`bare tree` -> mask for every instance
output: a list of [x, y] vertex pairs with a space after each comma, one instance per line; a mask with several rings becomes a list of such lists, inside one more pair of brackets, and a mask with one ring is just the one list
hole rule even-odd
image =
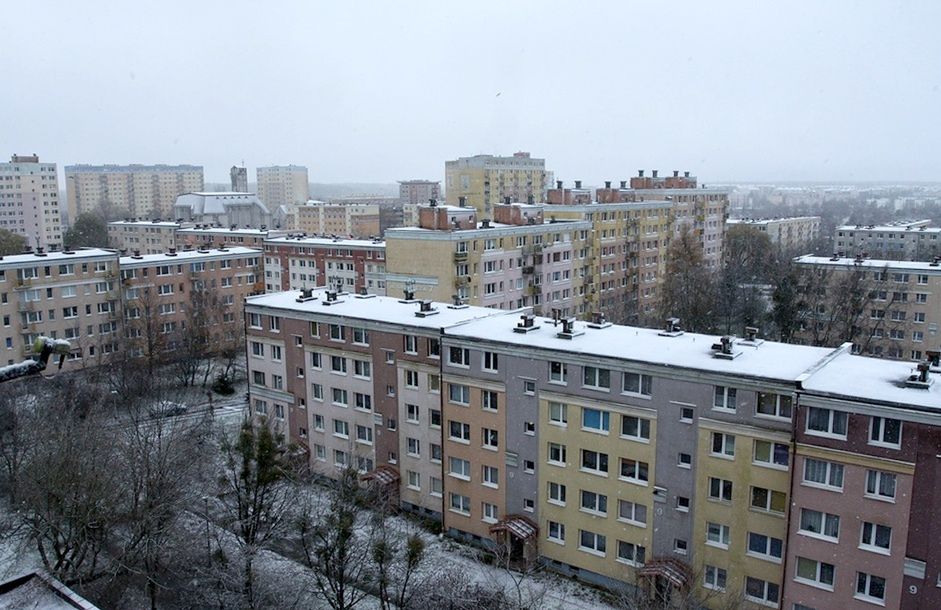
[[662, 287], [661, 302], [661, 319], [669, 317], [680, 317], [684, 327], [696, 332], [710, 332], [715, 326], [715, 274], [706, 266], [702, 251], [702, 247], [696, 235], [685, 225], [669, 246], [667, 255], [666, 276]]

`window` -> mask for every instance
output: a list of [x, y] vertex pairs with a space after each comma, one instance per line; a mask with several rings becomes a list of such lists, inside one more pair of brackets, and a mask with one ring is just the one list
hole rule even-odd
[[756, 413], [764, 416], [790, 419], [792, 411], [792, 397], [778, 394], [759, 392]]
[[567, 366], [565, 363], [557, 361], [549, 361], [549, 380], [551, 383], [566, 384], [568, 375]]
[[584, 511], [596, 514], [602, 516], [606, 516], [607, 512], [607, 496], [586, 490], [581, 490], [580, 497], [580, 509]]
[[469, 497], [451, 492], [450, 494], [450, 509], [455, 512], [470, 516], [470, 499]]
[[558, 543], [564, 543], [565, 539], [565, 524], [553, 521], [548, 521], [547, 528], [547, 536], [548, 540]]
[[315, 383], [311, 383], [311, 392], [313, 400], [322, 401], [323, 399], [323, 388], [321, 384]]
[[749, 532], [747, 542], [747, 554], [776, 562], [781, 562], [783, 551], [783, 540], [754, 532]]
[[435, 477], [431, 477], [431, 495], [437, 497], [441, 497], [443, 490], [443, 483], [442, 479]]
[[842, 490], [844, 469], [843, 465], [816, 459], [806, 458], [804, 462], [804, 466], [803, 483], [814, 486], [820, 486], [837, 490]]
[[813, 407], [809, 407], [807, 413], [807, 420], [806, 429], [807, 433], [820, 436], [834, 436], [846, 439], [848, 413], [823, 408]]
[[407, 437], [406, 450], [407, 455], [414, 457], [420, 457], [421, 453], [420, 446], [420, 439], [413, 438], [411, 437]]
[[610, 389], [610, 370], [589, 366], [585, 366], [583, 370], [583, 386], [595, 389]]
[[273, 332], [280, 332], [280, 317], [274, 316], [269, 316], [269, 330]]
[[338, 420], [333, 420], [334, 426], [334, 435], [340, 437], [345, 438], [349, 437], [349, 423], [343, 420]]
[[736, 389], [724, 386], [715, 386], [714, 395], [714, 408], [732, 411], [736, 411]]
[[896, 493], [896, 475], [894, 474], [881, 471], [867, 470], [866, 495], [877, 499], [888, 500], [894, 500]]
[[261, 371], [253, 371], [252, 374], [253, 378], [253, 382], [255, 385], [264, 386], [265, 384], [265, 373]]
[[535, 436], [536, 426], [535, 422], [529, 421], [524, 421], [524, 434], [531, 436]]
[[369, 345], [369, 334], [367, 330], [362, 328], [353, 328], [353, 343], [361, 345]]
[[869, 444], [893, 448], [899, 448], [901, 435], [902, 422], [899, 420], [880, 417], [870, 417], [870, 427]]
[[356, 428], [357, 433], [356, 435], [357, 441], [366, 444], [372, 444], [373, 440], [373, 429], [367, 426], [357, 425]]
[[711, 546], [727, 549], [729, 545], [730, 535], [730, 531], [728, 526], [711, 522], [707, 522], [706, 534], [706, 543]]
[[566, 465], [566, 445], [550, 442], [548, 445], [548, 462], [555, 465], [564, 466]]
[[470, 402], [470, 389], [468, 386], [451, 383], [449, 383], [449, 400], [450, 402], [467, 406]]
[[688, 512], [690, 507], [690, 498], [681, 496], [676, 496], [676, 510], [682, 512]]
[[645, 562], [646, 550], [644, 546], [638, 545], [624, 541], [618, 540], [617, 555], [617, 560], [638, 567], [642, 566]]
[[407, 473], [407, 484], [408, 488], [415, 490], [420, 490], [421, 486], [421, 478], [420, 473], [413, 471], [409, 470]]
[[354, 366], [354, 375], [358, 377], [365, 378], [367, 379], [371, 377], [371, 363], [367, 361], [353, 360]]
[[385, 362], [388, 364], [394, 364], [395, 362], [395, 355], [394, 351], [387, 350], [383, 350], [384, 352]]
[[419, 386], [419, 375], [418, 371], [410, 370], [405, 370], [405, 386], [412, 389], [417, 389]]
[[482, 447], [486, 449], [497, 450], [499, 447], [499, 434], [498, 430], [486, 428], [482, 428]]
[[746, 599], [759, 603], [776, 607], [779, 601], [780, 589], [779, 585], [755, 578], [746, 576], [745, 593]]
[[819, 537], [830, 539], [835, 542], [839, 539], [840, 516], [802, 507], [800, 517], [799, 528], [800, 532], [813, 535]]
[[680, 452], [678, 455], [678, 459], [677, 464], [679, 467], [688, 469], [691, 468], [692, 460], [692, 454]]
[[885, 554], [889, 554], [891, 542], [891, 528], [888, 526], [867, 522], [863, 522], [861, 530], [861, 539], [860, 548]]
[[704, 565], [704, 579], [703, 586], [706, 588], [725, 592], [727, 580], [727, 570], [710, 565]]
[[711, 452], [713, 456], [728, 457], [734, 457], [735, 449], [735, 439], [734, 435], [722, 433], [714, 432], [712, 434], [712, 447]]
[[331, 370], [336, 373], [346, 374], [347, 370], [347, 363], [345, 358], [340, 356], [331, 356]]
[[418, 405], [412, 404], [406, 404], [406, 420], [411, 423], [419, 423], [419, 413], [420, 409]]
[[322, 355], [317, 352], [311, 352], [310, 355], [311, 368], [316, 369], [322, 369]]
[[682, 407], [681, 410], [680, 421], [684, 423], [690, 423], [693, 421], [695, 413], [693, 407]]
[[589, 471], [595, 474], [602, 474], [606, 476], [608, 471], [608, 454], [583, 449], [581, 452], [581, 469]]
[[649, 468], [648, 463], [627, 458], [620, 458], [620, 477], [631, 482], [646, 485], [648, 481], [649, 473]]
[[372, 411], [371, 396], [363, 393], [355, 392], [354, 395], [354, 407], [361, 410]]
[[566, 502], [566, 486], [563, 484], [552, 482], [548, 482], [548, 502], [554, 504], [564, 506]]
[[651, 396], [652, 376], [636, 373], [624, 372], [622, 375], [622, 388], [623, 392], [633, 394], [647, 396]]
[[786, 509], [786, 495], [784, 492], [776, 491], [758, 487], [751, 487], [751, 507], [756, 509], [783, 514]]
[[449, 423], [449, 439], [454, 440], [468, 442], [470, 441], [470, 424], [452, 420]]
[[733, 486], [732, 481], [713, 477], [709, 477], [709, 499], [727, 502], [732, 502], [732, 492]]
[[431, 358], [440, 358], [440, 340], [435, 338], [427, 338], [427, 346], [428, 356]]
[[885, 578], [880, 577], [861, 572], [857, 572], [857, 576], [856, 593], [855, 597], [869, 601], [875, 601], [876, 603], [883, 604], [885, 599], [885, 588], [886, 582]]
[[482, 504], [482, 514], [483, 512], [482, 521], [489, 523], [496, 523], [498, 519], [498, 508], [496, 505], [484, 502]]
[[647, 508], [645, 505], [623, 500], [618, 500], [618, 519], [640, 527], [646, 527], [647, 519]]
[[531, 460], [523, 460], [523, 466], [524, 472], [528, 474], [535, 474], [535, 461]]
[[627, 438], [634, 440], [645, 441], [649, 440], [650, 436], [650, 422], [648, 419], [624, 415], [622, 417], [621, 436]]
[[789, 445], [782, 443], [759, 440], [754, 440], [754, 462], [761, 465], [786, 468], [789, 466]]
[[686, 555], [688, 552], [688, 541], [685, 539], [674, 539], [674, 544], [673, 549], [674, 553], [681, 555]]
[[482, 369], [488, 372], [498, 372], [498, 354], [493, 352], [483, 352]]
[[582, 430], [604, 433], [608, 433], [610, 426], [610, 412], [587, 408], [582, 408]]
[[442, 459], [442, 448], [440, 444], [431, 443], [430, 445], [431, 461], [435, 463], [440, 463]]
[[529, 395], [535, 395], [535, 382], [531, 380], [524, 380], [523, 385], [524, 390], [524, 394]]
[[449, 355], [448, 362], [453, 366], [458, 366], [466, 368], [469, 367], [470, 358], [469, 349], [451, 346], [449, 349]]
[[348, 398], [347, 391], [343, 389], [333, 388], [332, 391], [332, 400], [333, 404], [340, 406], [347, 406], [348, 402]]
[[438, 409], [429, 409], [429, 427], [434, 428], [440, 428], [442, 421], [441, 411]]
[[329, 324], [329, 336], [330, 340], [337, 341], [345, 341], [345, 330], [342, 325], [334, 324]]
[[832, 590], [834, 581], [834, 577], [835, 567], [831, 564], [803, 557], [797, 557], [796, 568], [796, 576], [795, 580], [807, 584]]
[[495, 467], [484, 465], [482, 468], [482, 484], [488, 487], [497, 488], [499, 485], [499, 469]]
[[429, 392], [437, 394], [440, 393], [440, 375], [434, 374], [428, 374], [428, 384]]
[[283, 389], [283, 379], [281, 375], [271, 374], [272, 382], [272, 387], [279, 390]]
[[258, 342], [252, 341], [250, 342], [251, 350], [253, 356], [264, 357], [264, 344]]
[[579, 543], [579, 549], [585, 551], [603, 556], [606, 552], [606, 536], [585, 530], [580, 530]]
[[470, 481], [470, 462], [467, 460], [451, 456], [449, 459], [449, 474], [455, 477]]
[[481, 395], [482, 409], [490, 411], [498, 411], [498, 394], [495, 392], [486, 390], [482, 390]]
[[548, 402], [549, 416], [549, 422], [552, 424], [562, 426], [567, 426], [567, 404], [556, 402]]

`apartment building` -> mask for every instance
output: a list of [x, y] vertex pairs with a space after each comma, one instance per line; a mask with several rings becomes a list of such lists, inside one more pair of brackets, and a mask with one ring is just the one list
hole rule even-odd
[[71, 223], [80, 213], [104, 209], [117, 210], [134, 217], [153, 218], [168, 217], [178, 196], [190, 192], [202, 191], [204, 187], [203, 167], [191, 165], [143, 165], [134, 164], [126, 166], [114, 165], [73, 165], [65, 167], [65, 175], [69, 218]]
[[261, 250], [237, 246], [217, 249], [172, 249], [160, 254], [121, 256], [120, 269], [125, 332], [130, 357], [143, 357], [174, 352], [195, 330], [194, 325], [208, 329], [208, 341], [236, 341], [244, 331], [242, 314], [244, 298], [261, 292]]
[[258, 198], [270, 209], [275, 209], [281, 206], [287, 206], [303, 204], [309, 200], [309, 190], [308, 169], [303, 166], [289, 165], [287, 166], [278, 166], [258, 167], [256, 171], [256, 187]]
[[544, 206], [506, 202], [492, 206], [493, 219], [479, 220], [480, 213], [460, 200], [458, 206], [430, 204], [420, 208], [419, 226], [391, 229], [386, 232], [387, 260], [387, 292], [398, 293], [410, 286], [419, 297], [440, 301], [457, 300], [479, 306], [507, 309], [529, 306], [548, 313], [556, 309], [562, 317], [578, 312], [587, 286], [584, 268], [588, 257], [591, 222], [578, 220], [556, 222], [544, 219]]
[[232, 192], [249, 192], [248, 183], [248, 178], [247, 167], [232, 166], [230, 170], [230, 186]]
[[399, 182], [399, 204], [403, 210], [403, 221], [402, 226], [416, 226], [418, 221], [418, 206], [427, 203], [433, 199], [437, 201], [441, 199], [440, 182], [425, 180], [407, 180]]
[[477, 210], [484, 218], [491, 214], [493, 205], [502, 203], [508, 196], [513, 201], [530, 201], [530, 196], [535, 201], [543, 201], [553, 175], [545, 170], [545, 159], [532, 158], [529, 152], [518, 152], [510, 157], [490, 155], [477, 155], [470, 157], [462, 157], [445, 163], [446, 189], [446, 204], [456, 206], [463, 196], [467, 205]]
[[312, 235], [339, 236], [357, 238], [368, 238], [380, 235], [380, 207], [376, 204], [360, 204], [356, 203], [344, 204], [310, 200], [294, 209], [295, 221], [295, 228], [300, 231]]
[[273, 213], [256, 195], [249, 193], [221, 192], [188, 192], [178, 197], [173, 205], [173, 218], [183, 221], [221, 226], [243, 226], [265, 228], [269, 226], [280, 226], [277, 210]]
[[[828, 295], [816, 299], [812, 295], [806, 299], [815, 311], [805, 311], [796, 340], [807, 343], [819, 342], [826, 337], [826, 327], [850, 320], [856, 332], [852, 339], [855, 352], [882, 358], [916, 361], [922, 360], [928, 351], [941, 348], [939, 329], [941, 322], [941, 269], [938, 262], [916, 262], [889, 260], [875, 260], [862, 258], [818, 257], [808, 255], [795, 258], [795, 265], [804, 272], [803, 284], [813, 289], [807, 294]], [[845, 311], [846, 300], [852, 297], [858, 311]]]
[[172, 221], [146, 220], [126, 220], [109, 222], [107, 228], [110, 248], [127, 252], [137, 251], [143, 254], [161, 254], [177, 246], [177, 231], [182, 228], [190, 226], [190, 223]]
[[374, 294], [386, 294], [386, 246], [384, 241], [378, 239], [366, 240], [308, 237], [303, 235], [267, 238], [264, 243], [265, 261], [265, 291], [299, 290], [303, 288], [331, 287], [350, 292]]
[[4, 229], [24, 237], [29, 247], [51, 248], [61, 246], [63, 235], [62, 222], [60, 211], [56, 164], [52, 163], [40, 163], [38, 155], [13, 155], [10, 162], [0, 164], [0, 229]]
[[837, 227], [834, 238], [834, 251], [841, 256], [855, 256], [861, 254], [866, 257], [877, 259], [929, 261], [941, 255], [941, 228], [929, 226], [930, 220], [891, 223], [886, 225], [846, 225]]
[[73, 347], [62, 370], [72, 370], [99, 363], [103, 358], [117, 350], [120, 342], [120, 286], [118, 280], [118, 252], [96, 248], [71, 251], [47, 251], [39, 248], [29, 253], [0, 257], [0, 307], [3, 362], [10, 365], [31, 356], [34, 341], [41, 335], [70, 341]]
[[919, 367], [852, 355], [849, 344], [833, 349], [683, 333], [672, 323], [662, 330], [614, 326], [600, 318], [587, 322], [536, 317], [524, 311], [507, 312], [387, 297], [340, 295], [319, 290], [252, 297], [247, 304], [251, 356], [253, 412], [275, 418], [310, 454], [312, 469], [328, 477], [349, 466], [399, 492], [404, 507], [440, 517], [447, 533], [485, 546], [506, 545], [517, 560], [543, 559], [555, 570], [608, 587], [631, 585], [647, 590], [690, 592], [707, 608], [936, 607], [941, 555], [930, 545], [939, 526], [932, 494], [939, 467], [935, 458], [941, 430], [938, 351]]
[[263, 249], [265, 239], [287, 236], [289, 231], [276, 229], [243, 227], [233, 226], [227, 227], [199, 224], [179, 229], [176, 233], [176, 248], [182, 248], [186, 246], [206, 248], [241, 246], [259, 249]]
[[727, 227], [738, 226], [749, 227], [767, 235], [772, 244], [787, 252], [796, 252], [810, 245], [819, 238], [820, 216], [806, 216], [804, 217], [770, 218], [766, 219], [748, 218], [730, 218], [726, 220]]

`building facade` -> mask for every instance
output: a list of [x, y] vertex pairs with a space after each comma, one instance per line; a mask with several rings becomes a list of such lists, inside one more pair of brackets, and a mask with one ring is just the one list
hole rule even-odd
[[204, 187], [204, 175], [202, 166], [184, 165], [134, 165], [125, 166], [113, 165], [74, 165], [65, 167], [66, 186], [70, 223], [82, 213], [101, 209], [143, 218], [170, 218], [176, 198], [185, 193], [202, 191]]
[[108, 229], [109, 247], [121, 251], [128, 253], [136, 251], [143, 254], [157, 254], [167, 252], [170, 248], [177, 247], [177, 230], [189, 226], [189, 223], [170, 221], [123, 220], [108, 223]]
[[507, 196], [518, 202], [543, 201], [552, 178], [551, 172], [546, 171], [545, 160], [531, 157], [528, 152], [517, 152], [511, 158], [492, 155], [476, 155], [472, 157], [462, 157], [445, 163], [446, 189], [447, 204], [456, 206], [462, 196], [468, 206], [474, 208], [481, 214], [481, 218], [487, 218], [492, 212], [492, 206], [503, 202]]
[[366, 238], [375, 237], [381, 235], [380, 222], [380, 207], [376, 204], [362, 204], [352, 203], [348, 204], [332, 203], [311, 200], [302, 205], [296, 207], [294, 211], [296, 217], [295, 224], [296, 230], [312, 235], [335, 236], [355, 238]]
[[333, 238], [319, 238], [300, 235], [296, 236], [272, 237], [264, 241], [265, 263], [265, 292], [273, 292], [320, 287], [334, 287], [339, 285], [341, 290], [358, 293], [386, 294], [386, 244], [380, 240], [357, 240]]
[[275, 217], [270, 210], [255, 194], [230, 192], [189, 192], [178, 197], [173, 207], [173, 217], [182, 222], [200, 223], [226, 227], [232, 225], [258, 228], [265, 228], [275, 225]]
[[240, 228], [234, 225], [228, 228], [201, 224], [179, 229], [176, 233], [176, 248], [181, 249], [187, 246], [205, 248], [211, 248], [241, 246], [262, 250], [266, 239], [286, 236], [288, 232], [283, 230], [252, 228]]
[[248, 183], [248, 177], [247, 168], [244, 167], [232, 166], [230, 170], [230, 174], [231, 192], [249, 192]]
[[431, 200], [441, 200], [440, 182], [425, 180], [408, 180], [399, 182], [399, 204], [404, 212], [401, 226], [416, 226], [418, 219], [417, 212], [419, 205], [427, 204]]
[[293, 165], [279, 166], [258, 167], [256, 171], [256, 185], [257, 195], [266, 206], [272, 210], [281, 206], [300, 205], [309, 200], [309, 190], [308, 171], [306, 167]]
[[861, 255], [878, 259], [929, 261], [941, 255], [941, 228], [929, 226], [931, 220], [902, 222], [885, 225], [847, 225], [837, 227], [834, 238], [834, 252], [842, 256], [854, 256]]
[[48, 248], [61, 246], [63, 235], [62, 222], [60, 211], [56, 163], [40, 163], [38, 155], [13, 155], [10, 162], [0, 164], [0, 228], [7, 230], [24, 237], [28, 246], [32, 248], [40, 247]]
[[748, 227], [767, 235], [772, 244], [787, 252], [796, 252], [810, 245], [819, 238], [820, 217], [816, 216], [796, 217], [763, 219], [747, 218], [729, 218], [726, 222], [728, 227], [737, 226]]

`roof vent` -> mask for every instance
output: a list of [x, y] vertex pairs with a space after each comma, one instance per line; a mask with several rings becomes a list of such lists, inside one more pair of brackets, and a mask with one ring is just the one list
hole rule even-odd
[[140, 250], [134, 250], [131, 258], [138, 260], [140, 260], [143, 258], [140, 254]]
[[325, 300], [323, 301], [323, 305], [328, 306], [335, 305], [341, 302], [338, 298], [339, 292], [334, 289], [328, 289], [325, 294]]
[[177, 248], [171, 247], [165, 255], [168, 256], [177, 256], [176, 249]]
[[835, 252], [834, 252], [829, 260], [832, 261], [838, 261], [840, 260], [839, 253]]
[[620, 183], [620, 189], [626, 189], [627, 187], [627, 181], [625, 180], [621, 180]]
[[369, 294], [366, 287], [361, 287], [359, 291], [354, 298], [363, 299], [375, 298], [376, 294]]
[[527, 220], [527, 224], [530, 225], [534, 225], [536, 222], [536, 218], [534, 217], [528, 217]]
[[452, 295], [452, 304], [448, 305], [448, 309], [467, 309], [469, 306], [463, 302], [463, 299], [458, 295]]
[[582, 187], [582, 181], [580, 180], [576, 180], [574, 181], [575, 187], [575, 189], [581, 189]]
[[727, 335], [720, 338], [719, 342], [712, 345], [713, 355], [716, 358], [731, 360], [742, 354], [738, 351], [734, 351], [734, 342], [733, 337]]
[[399, 301], [401, 303], [411, 303], [415, 301], [414, 280], [407, 280], [403, 289], [404, 299]]
[[941, 372], [941, 350], [926, 350], [926, 359], [929, 364], [930, 368], [932, 372]]
[[934, 381], [935, 380], [928, 376], [932, 365], [926, 361], [918, 364], [916, 368], [916, 372], [908, 376], [905, 382], [906, 387], [928, 390]]
[[671, 317], [666, 319], [664, 329], [657, 333], [661, 336], [675, 337], [684, 334], [680, 322], [680, 318], [676, 317]]
[[520, 320], [517, 325], [513, 330], [516, 333], [520, 333], [524, 334], [530, 332], [539, 328], [539, 326], [535, 324], [535, 317], [532, 313], [522, 314]]
[[929, 264], [929, 266], [938, 267], [941, 263], [941, 256], [935, 256], [933, 261]]
[[504, 204], [509, 205], [511, 204], [512, 200], [513, 199], [509, 196], [505, 196], [504, 199]]
[[484, 218], [486, 219], [482, 219], [481, 224], [481, 228], [491, 228], [491, 223], [490, 219]]
[[740, 345], [748, 345], [756, 347], [764, 343], [763, 339], [758, 338], [759, 329], [756, 327], [745, 327], [745, 338], [737, 342]]
[[612, 326], [612, 323], [606, 320], [604, 313], [599, 311], [591, 313], [591, 321], [586, 325], [591, 328], [598, 329], [606, 328]]
[[612, 182], [610, 181], [606, 181], [604, 183], [605, 185], [605, 189], [611, 189], [611, 186]]
[[38, 246], [35, 251], [35, 255], [39, 257], [44, 257], [48, 254], [44, 252], [44, 248], [40, 246]]
[[575, 329], [575, 317], [567, 317], [560, 320], [562, 324], [562, 330], [556, 334], [556, 337], [570, 340], [577, 336], [584, 334], [584, 331]]
[[307, 302], [315, 299], [318, 297], [313, 296], [313, 289], [309, 288], [301, 288], [300, 295], [296, 298], [296, 302], [301, 303]]
[[462, 208], [466, 206], [466, 197], [464, 196], [459, 196], [458, 201], [458, 206]]
[[440, 311], [432, 307], [432, 301], [428, 300], [421, 300], [419, 303], [419, 310], [415, 312], [415, 315], [422, 318], [438, 314]]
[[556, 183], [556, 188], [560, 190], [563, 188], [563, 181], [561, 180], [557, 180]]

